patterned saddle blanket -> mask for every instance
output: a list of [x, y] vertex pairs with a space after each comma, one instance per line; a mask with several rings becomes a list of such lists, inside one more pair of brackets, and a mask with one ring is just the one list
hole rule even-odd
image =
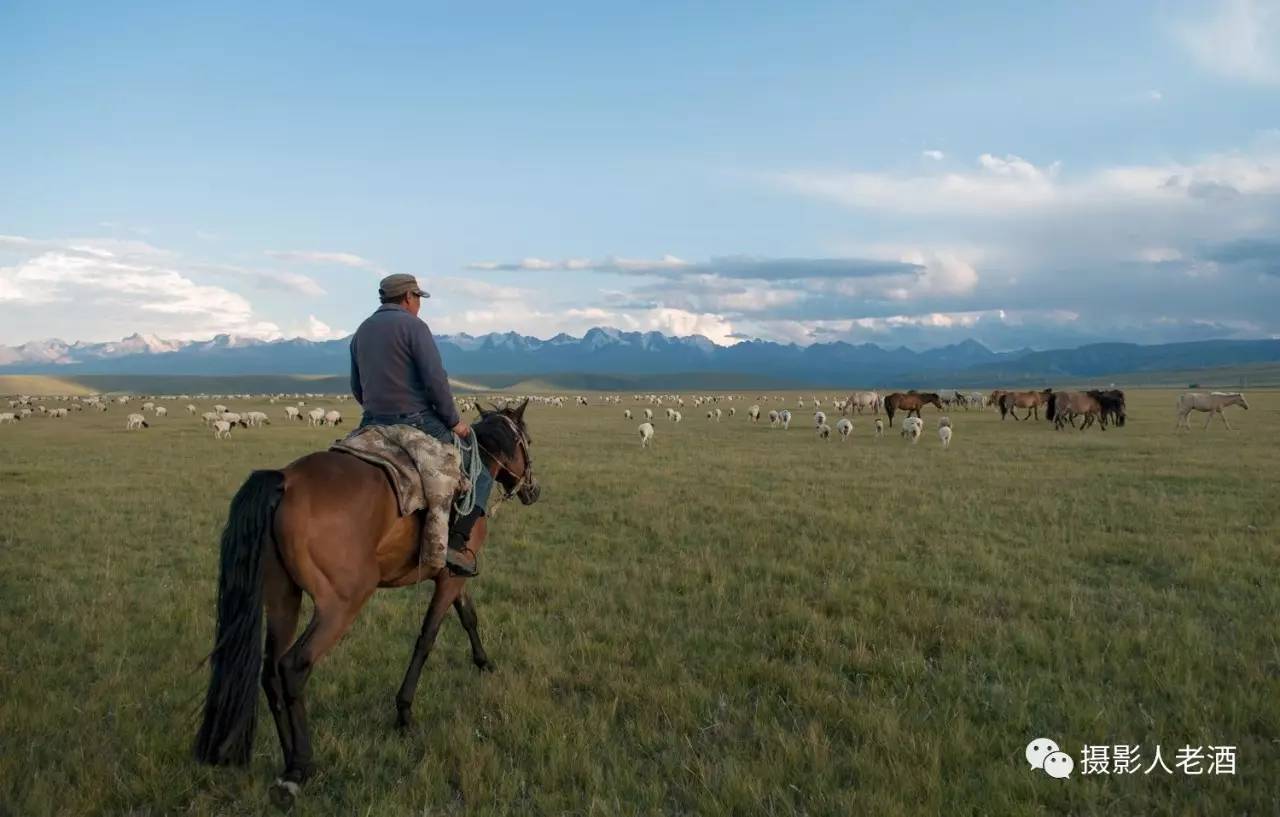
[[426, 509], [422, 540], [422, 562], [437, 569], [444, 567], [448, 535], [449, 515], [455, 496], [470, 489], [470, 485], [462, 470], [461, 454], [456, 446], [444, 443], [409, 425], [375, 425], [357, 429], [331, 445], [329, 450], [349, 454], [382, 468], [393, 487], [401, 517]]

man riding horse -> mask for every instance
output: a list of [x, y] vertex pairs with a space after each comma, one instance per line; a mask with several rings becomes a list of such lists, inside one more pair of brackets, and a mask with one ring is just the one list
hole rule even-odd
[[[408, 424], [445, 443], [453, 443], [454, 435], [465, 440], [471, 437], [471, 427], [459, 415], [437, 345], [427, 324], [418, 317], [423, 299], [430, 295], [421, 290], [414, 275], [395, 274], [385, 277], [379, 284], [380, 307], [360, 325], [350, 341], [352, 394], [364, 410], [360, 426]], [[477, 572], [476, 558], [468, 543], [473, 526], [485, 513], [485, 506], [494, 481], [488, 470], [482, 470], [474, 485], [475, 507], [469, 514], [455, 517], [450, 524], [446, 564], [455, 575], [474, 576]]]

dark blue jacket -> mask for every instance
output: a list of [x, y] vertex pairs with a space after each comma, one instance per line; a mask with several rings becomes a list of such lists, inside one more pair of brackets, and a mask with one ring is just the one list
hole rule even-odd
[[431, 410], [449, 427], [456, 425], [460, 419], [438, 348], [427, 324], [398, 305], [384, 304], [362, 323], [351, 339], [351, 391], [366, 413], [378, 415], [399, 415]]

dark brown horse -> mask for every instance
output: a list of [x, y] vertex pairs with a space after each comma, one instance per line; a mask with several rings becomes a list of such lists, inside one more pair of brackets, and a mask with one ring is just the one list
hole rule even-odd
[[914, 391], [904, 393], [896, 392], [887, 396], [884, 400], [885, 410], [889, 420], [889, 424], [892, 428], [894, 414], [898, 411], [906, 411], [908, 416], [920, 416], [920, 409], [927, 404], [931, 404], [942, 411], [942, 404], [939, 395], [935, 393], [922, 393]]
[[[401, 517], [393, 491], [382, 469], [349, 455], [328, 451], [308, 454], [281, 470], [255, 470], [235, 495], [222, 536], [217, 606], [217, 635], [211, 657], [211, 675], [194, 756], [203, 763], [245, 765], [250, 759], [256, 722], [257, 688], [260, 682], [273, 715], [286, 767], [271, 789], [272, 799], [281, 807], [289, 807], [314, 766], [303, 694], [306, 681], [318, 661], [343, 637], [374, 590], [434, 580], [435, 590], [396, 700], [399, 724], [409, 725], [414, 694], [423, 665], [450, 606], [456, 610], [471, 643], [473, 663], [483, 671], [492, 668], [479, 638], [476, 612], [462, 578], [421, 564], [418, 552], [423, 514]], [[508, 497], [516, 494], [525, 505], [535, 502], [541, 492], [534, 478], [524, 417], [527, 400], [517, 407], [483, 412], [472, 430], [485, 466]], [[294, 640], [303, 591], [314, 600], [314, 614], [300, 637]], [[472, 531], [468, 546], [478, 554], [487, 536], [486, 518], [480, 517]], [[266, 613], [265, 659], [262, 631], [264, 605]]]
[[[1001, 395], [998, 403], [1001, 413], [1002, 420], [1008, 415], [1017, 420], [1027, 419], [1034, 415], [1038, 421], [1039, 417], [1038, 408], [1043, 405], [1047, 405], [1053, 394], [1052, 389], [1045, 389], [1041, 391], [1013, 392], [1007, 392]], [[1014, 409], [1021, 408], [1028, 409], [1024, 418], [1018, 418]]]

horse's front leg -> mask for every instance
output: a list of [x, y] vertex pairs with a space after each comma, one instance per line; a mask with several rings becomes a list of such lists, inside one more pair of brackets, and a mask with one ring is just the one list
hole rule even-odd
[[491, 672], [495, 670], [493, 662], [488, 658], [481, 641], [478, 630], [478, 619], [473, 600], [464, 589], [454, 601], [454, 608], [457, 612], [461, 623], [465, 630], [469, 639], [472, 653], [472, 660], [476, 667], [483, 672]]
[[1228, 431], [1232, 430], [1228, 420], [1227, 419], [1224, 411], [1220, 411], [1219, 415], [1222, 419]]
[[426, 614], [401, 686], [396, 697], [397, 725], [405, 729], [412, 724], [412, 706], [422, 669], [438, 635], [439, 629], [448, 610], [460, 593], [464, 582], [463, 578], [445, 573], [436, 582], [435, 590]]
[[1208, 429], [1215, 412], [1211, 410], [1208, 415], [1206, 422], [1204, 426], [1204, 430]]

